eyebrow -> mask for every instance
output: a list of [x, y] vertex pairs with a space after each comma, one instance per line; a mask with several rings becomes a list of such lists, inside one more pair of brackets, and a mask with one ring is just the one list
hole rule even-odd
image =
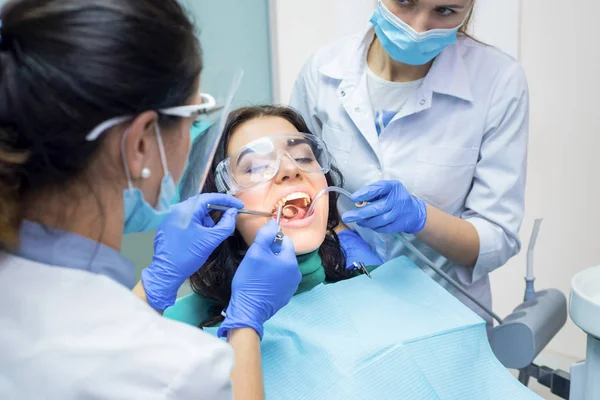
[[[463, 9], [467, 6], [456, 4], [451, 4], [449, 5], [439, 5], [434, 7], [437, 8], [448, 8], [459, 9]], [[420, 0], [415, 0], [416, 3], [420, 2], [418, 1]]]
[[447, 5], [439, 5], [434, 8], [441, 8], [464, 9], [465, 7], [464, 5], [454, 4], [451, 4]]
[[236, 164], [237, 167], [239, 165], [242, 158], [246, 155], [255, 151], [252, 148], [248, 148], [243, 151], [242, 152], [237, 159]]

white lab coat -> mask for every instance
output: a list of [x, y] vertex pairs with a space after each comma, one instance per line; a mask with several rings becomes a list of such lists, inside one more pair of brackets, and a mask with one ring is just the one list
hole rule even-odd
[[[464, 285], [468, 291], [490, 307], [491, 297], [488, 274], [518, 252], [520, 248], [518, 233], [523, 218], [528, 132], [528, 89], [523, 70], [514, 59], [496, 49], [467, 38], [460, 38], [456, 44], [445, 49], [437, 58], [420, 88], [378, 137], [367, 87], [366, 54], [375, 34], [370, 27], [368, 32], [346, 38], [321, 48], [306, 64], [295, 85], [290, 104], [303, 114], [311, 131], [324, 139], [345, 179], [345, 186], [350, 192], [381, 179], [400, 180], [410, 192], [443, 211], [471, 222], [477, 230], [480, 238], [480, 253], [475, 269], [452, 264], [413, 237], [414, 244]], [[405, 254], [405, 249], [393, 235], [380, 235], [352, 224], [353, 228], [386, 260]], [[461, 295], [457, 296], [490, 322], [490, 318]], [[341, 200], [341, 212], [352, 208], [348, 201]], [[447, 287], [443, 281], [430, 274]]]
[[230, 377], [233, 362], [233, 351], [227, 344], [193, 327], [163, 318], [123, 286], [106, 277], [79, 270], [52, 267], [0, 252], [0, 398], [4, 400], [71, 399], [122, 399], [133, 400], [170, 399], [233, 399]]

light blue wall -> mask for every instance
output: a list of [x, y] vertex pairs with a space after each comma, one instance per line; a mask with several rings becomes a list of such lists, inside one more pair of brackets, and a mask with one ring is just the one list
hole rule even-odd
[[[240, 106], [256, 103], [270, 103], [272, 99], [271, 60], [270, 50], [268, 0], [181, 0], [192, 15], [200, 31], [200, 38], [203, 49], [205, 69], [201, 78], [201, 90], [208, 93], [220, 93], [229, 82], [222, 81], [223, 76], [230, 76], [240, 66], [244, 71], [244, 78], [234, 101], [236, 106]], [[150, 264], [152, 256], [154, 231], [142, 234], [134, 234], [126, 236], [123, 242], [122, 254], [136, 263], [136, 276], [140, 277], [141, 269]]]

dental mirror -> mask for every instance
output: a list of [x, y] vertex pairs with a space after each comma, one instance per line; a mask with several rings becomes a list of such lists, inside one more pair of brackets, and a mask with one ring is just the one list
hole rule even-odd
[[284, 205], [282, 212], [282, 216], [287, 219], [291, 219], [297, 216], [299, 212], [299, 210], [297, 206], [293, 205], [286, 205], [285, 207]]

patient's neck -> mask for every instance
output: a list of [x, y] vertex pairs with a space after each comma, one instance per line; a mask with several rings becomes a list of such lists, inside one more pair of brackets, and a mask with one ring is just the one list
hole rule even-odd
[[301, 255], [297, 255], [297, 258], [300, 271], [302, 274], [302, 280], [296, 293], [299, 294], [310, 290], [320, 284], [325, 282], [325, 271], [320, 257], [317, 250], [313, 251], [313, 252]]

